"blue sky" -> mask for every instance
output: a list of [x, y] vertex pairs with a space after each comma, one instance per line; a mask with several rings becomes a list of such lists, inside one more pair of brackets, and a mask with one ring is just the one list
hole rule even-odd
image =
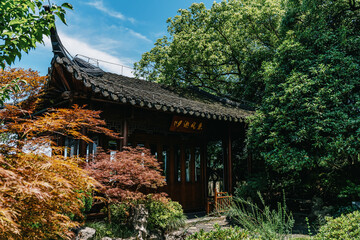
[[[75, 10], [67, 12], [67, 26], [57, 20], [57, 29], [61, 40], [69, 52], [74, 56], [78, 54], [127, 66], [132, 67], [134, 62], [140, 60], [143, 53], [150, 50], [157, 39], [167, 34], [167, 25], [166, 20], [170, 17], [177, 15], [178, 9], [185, 9], [195, 2], [203, 2], [208, 8], [212, 6], [213, 0], [204, 0], [200, 1], [190, 0], [134, 0], [130, 1], [120, 0], [68, 0], [73, 6]], [[50, 41], [46, 38], [45, 45], [40, 45], [28, 54], [23, 54], [22, 60], [16, 62], [13, 67], [29, 68], [40, 71], [41, 75], [46, 75], [52, 56]], [[131, 70], [126, 69], [122, 70], [120, 66], [100, 63], [100, 67], [107, 71], [118, 73], [126, 75], [131, 75]], [[55, 0], [51, 0], [51, 2], [60, 4], [65, 1]]]

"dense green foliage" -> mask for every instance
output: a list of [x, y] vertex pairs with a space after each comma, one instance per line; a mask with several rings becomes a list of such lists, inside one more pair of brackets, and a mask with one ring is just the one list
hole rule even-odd
[[163, 232], [168, 232], [174, 230], [176, 230], [185, 225], [185, 220], [186, 218], [183, 213], [182, 206], [177, 202], [169, 200], [165, 201], [155, 200], [149, 199], [145, 204], [145, 205], [149, 212], [148, 225], [149, 230], [152, 231], [159, 230]]
[[345, 240], [360, 239], [360, 214], [358, 210], [354, 212], [346, 215], [343, 215], [335, 219], [331, 218], [327, 218], [327, 223], [320, 227], [319, 233], [314, 237], [314, 240], [336, 240], [340, 239]]
[[49, 11], [43, 8], [45, 0], [0, 0], [0, 18], [1, 22], [0, 27], [0, 67], [4, 68], [6, 63], [10, 66], [18, 57], [20, 60], [23, 51], [27, 53], [30, 49], [36, 48], [36, 43], [43, 43], [43, 38], [50, 35], [50, 29], [55, 26], [55, 19], [54, 14], [57, 15], [65, 24], [65, 8], [72, 9], [71, 5], [67, 3], [64, 3], [60, 6], [53, 5], [49, 7]]
[[[307, 191], [306, 186], [314, 193], [324, 196], [337, 197], [346, 183], [345, 179], [353, 179], [355, 185], [360, 184], [356, 174], [359, 168], [360, 132], [360, 108], [359, 53], [359, 3], [355, 1], [288, 1], [286, 12], [281, 27], [283, 39], [272, 60], [263, 64], [264, 73], [263, 77], [266, 84], [266, 88], [261, 106], [252, 120], [248, 134], [248, 145], [252, 153], [260, 153], [260, 157], [277, 173], [283, 174], [288, 180], [297, 179], [297, 183], [291, 182], [288, 186], [296, 184], [303, 185], [296, 191], [301, 192]], [[300, 179], [306, 175], [308, 179]]]
[[116, 224], [127, 224], [128, 222], [129, 214], [131, 205], [127, 203], [115, 203], [110, 205], [111, 221], [112, 222]]
[[278, 28], [283, 12], [280, 8], [280, 1], [250, 0], [241, 1], [231, 0], [226, 2], [214, 3], [211, 9], [207, 9], [203, 3], [193, 4], [187, 9], [180, 9], [178, 15], [168, 20], [168, 29], [169, 35], [157, 40], [154, 47], [151, 51], [144, 53], [141, 60], [135, 64], [137, 77], [144, 77], [149, 80], [177, 86], [182, 85], [190, 85], [202, 88], [204, 90], [221, 95], [226, 95], [249, 101], [260, 102], [264, 87], [259, 70], [262, 62], [272, 56], [279, 43]]
[[206, 232], [203, 230], [192, 235], [187, 238], [187, 240], [235, 240], [250, 239], [255, 240], [255, 238], [249, 238], [249, 233], [246, 231], [238, 227], [222, 228], [221, 228], [217, 225], [215, 225], [215, 230], [208, 232]]
[[259, 150], [268, 163], [281, 171], [291, 172], [313, 167], [323, 167], [335, 169], [358, 161], [358, 153], [360, 148], [359, 111], [359, 67], [360, 59], [358, 54], [360, 50], [359, 43], [359, 11], [351, 9], [347, 1], [305, 1], [301, 3], [294, 1], [289, 1], [290, 6], [285, 15], [282, 28], [286, 35], [275, 56], [272, 61], [264, 64], [264, 80], [266, 84], [266, 91], [260, 108], [250, 125], [249, 138], [250, 146]]

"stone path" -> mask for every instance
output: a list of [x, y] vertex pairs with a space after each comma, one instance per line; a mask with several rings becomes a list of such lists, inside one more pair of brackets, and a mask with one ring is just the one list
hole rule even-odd
[[[175, 232], [180, 233], [185, 233], [185, 235], [189, 235], [198, 232], [202, 229], [206, 232], [208, 232], [212, 230], [214, 230], [214, 225], [217, 224], [222, 228], [226, 228], [230, 227], [230, 225], [225, 216], [213, 216], [209, 217], [204, 214], [199, 214], [199, 216], [193, 215], [195, 216], [188, 216], [185, 227]], [[296, 239], [300, 238], [303, 239], [310, 238], [309, 236], [301, 234], [291, 234], [285, 239]], [[176, 239], [180, 239], [182, 238], [178, 238]]]
[[225, 216], [221, 216], [217, 217], [216, 216], [212, 217], [206, 216], [203, 216], [199, 217], [190, 218], [186, 221], [186, 225], [182, 230], [187, 232], [191, 234], [197, 232], [198, 232], [202, 229], [206, 232], [208, 232], [214, 229], [214, 225], [217, 224], [222, 228], [226, 228], [230, 226], [228, 222], [227, 221]]

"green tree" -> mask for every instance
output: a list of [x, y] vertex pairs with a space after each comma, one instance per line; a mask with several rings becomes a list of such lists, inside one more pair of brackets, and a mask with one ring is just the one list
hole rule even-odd
[[67, 3], [64, 3], [60, 6], [55, 5], [49, 6], [49, 9], [44, 9], [44, 0], [2, 0], [0, 3], [0, 17], [1, 21], [0, 28], [0, 67], [4, 68], [6, 63], [10, 65], [18, 58], [20, 59], [23, 52], [30, 52], [28, 51], [36, 47], [36, 43], [43, 43], [44, 36], [49, 36], [51, 28], [55, 27], [55, 19], [54, 14], [60, 18], [62, 22], [66, 23], [65, 18], [65, 8], [72, 9], [71, 5]]
[[142, 58], [135, 66], [135, 74], [148, 80], [155, 81], [175, 86], [195, 86], [212, 93], [222, 96], [228, 96], [242, 100], [247, 100], [253, 102], [260, 102], [264, 87], [263, 81], [261, 77], [261, 66], [263, 61], [273, 56], [280, 42], [279, 35], [280, 22], [284, 12], [281, 8], [280, 1], [252, 0], [239, 1], [231, 0], [213, 4], [211, 9], [207, 9], [203, 3], [193, 4], [187, 9], [179, 9], [179, 15], [168, 19], [168, 31], [169, 35], [157, 40], [153, 49], [143, 54]]
[[336, 1], [324, 0], [304, 1], [292, 0], [287, 2], [286, 11], [282, 23], [281, 32], [285, 36], [278, 48], [274, 58], [263, 64], [265, 88], [263, 100], [259, 109], [251, 122], [248, 134], [249, 146], [252, 152], [256, 152], [265, 159], [266, 163], [278, 172], [292, 175], [297, 174], [306, 169], [314, 171], [331, 173], [344, 171], [343, 179], [350, 178], [352, 170], [344, 174], [349, 169], [359, 169], [360, 133], [360, 35], [360, 5], [358, 1]]
[[[55, 5], [49, 6], [46, 10], [43, 0], [0, 0], [0, 18], [1, 22], [0, 27], [0, 67], [4, 69], [6, 64], [10, 65], [15, 62], [16, 58], [21, 59], [23, 52], [27, 53], [32, 49], [36, 48], [36, 43], [43, 43], [44, 36], [50, 36], [50, 29], [55, 27], [55, 19], [54, 14], [58, 16], [61, 21], [66, 24], [65, 16], [66, 12], [65, 8], [72, 9], [72, 5], [68, 3], [64, 3], [60, 6]], [[11, 95], [19, 90], [19, 79], [13, 79], [11, 83], [6, 83], [0, 82], [0, 107], [7, 100], [9, 100]]]

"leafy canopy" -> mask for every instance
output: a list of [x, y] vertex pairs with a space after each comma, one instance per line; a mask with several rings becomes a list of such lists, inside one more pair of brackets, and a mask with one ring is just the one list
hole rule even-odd
[[39, 0], [0, 0], [0, 18], [1, 22], [0, 27], [0, 67], [4, 68], [6, 63], [10, 66], [17, 58], [21, 59], [22, 52], [28, 53], [30, 49], [36, 48], [36, 43], [43, 43], [44, 36], [50, 36], [50, 29], [55, 27], [55, 19], [54, 14], [58, 16], [62, 22], [66, 23], [65, 17], [66, 9], [72, 9], [71, 5], [67, 3], [63, 3], [61, 6], [51, 5], [47, 11], [44, 7], [44, 3], [47, 1]]
[[278, 48], [275, 57], [264, 65], [264, 80], [266, 84], [266, 89], [261, 107], [250, 124], [249, 136], [249, 145], [254, 152], [258, 150], [268, 163], [280, 171], [290, 172], [319, 167], [330, 169], [339, 169], [358, 161], [358, 153], [360, 149], [360, 102], [359, 81], [360, 67], [359, 48], [360, 30], [359, 20], [360, 14], [358, 1], [319, 1], [288, 1], [287, 11], [284, 17], [282, 31], [285, 36]]
[[176, 86], [195, 86], [212, 93], [222, 96], [226, 96], [259, 103], [264, 89], [260, 68], [263, 61], [271, 58], [279, 44], [279, 26], [284, 11], [281, 7], [280, 1], [252, 0], [239, 1], [231, 0], [212, 4], [211, 9], [207, 9], [203, 3], [198, 4], [194, 3], [187, 9], [179, 9], [179, 15], [168, 19], [168, 35], [157, 40], [153, 49], [143, 54], [142, 58], [135, 66], [135, 74], [148, 80]]

